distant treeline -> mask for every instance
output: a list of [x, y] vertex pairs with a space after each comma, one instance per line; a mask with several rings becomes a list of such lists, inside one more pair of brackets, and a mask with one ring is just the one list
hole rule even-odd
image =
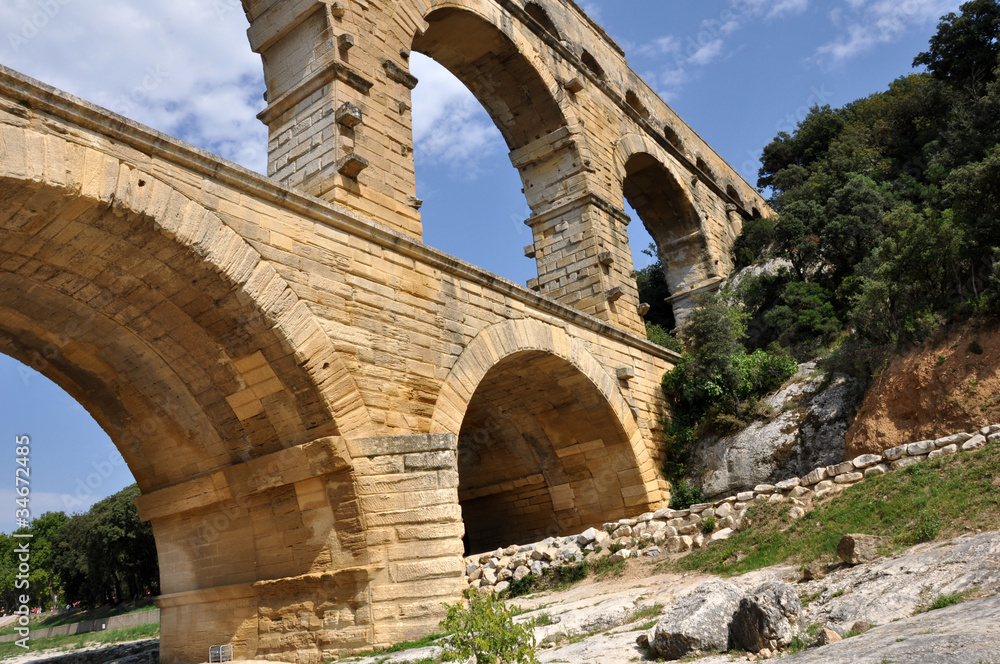
[[[31, 606], [47, 609], [54, 605], [58, 607], [79, 602], [84, 607], [116, 604], [149, 594], [157, 594], [159, 589], [158, 561], [150, 522], [140, 521], [134, 501], [140, 492], [134, 484], [97, 503], [86, 513], [69, 516], [62, 512], [49, 512], [33, 520], [30, 526], [15, 532], [33, 534], [29, 540], [0, 532], [0, 606], [7, 614], [17, 609], [19, 596], [27, 592], [31, 598]], [[18, 578], [19, 555], [14, 550], [26, 541], [30, 544], [28, 589], [22, 588], [24, 580]]]

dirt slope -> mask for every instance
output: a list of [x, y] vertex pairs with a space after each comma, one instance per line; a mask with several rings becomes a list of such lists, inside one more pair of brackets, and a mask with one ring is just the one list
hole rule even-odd
[[967, 325], [957, 328], [895, 359], [870, 390], [846, 436], [845, 458], [850, 459], [865, 453], [877, 453], [900, 444], [926, 438], [940, 437], [958, 431], [970, 431], [991, 422], [1000, 421], [1000, 323], [982, 326]]

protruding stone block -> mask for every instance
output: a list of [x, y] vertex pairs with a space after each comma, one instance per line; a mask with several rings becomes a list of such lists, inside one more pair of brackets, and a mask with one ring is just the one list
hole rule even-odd
[[524, 247], [524, 256], [530, 258], [535, 258], [537, 253], [535, 244], [531, 244]]
[[337, 41], [339, 50], [343, 51], [347, 51], [354, 46], [355, 40], [353, 36], [345, 33], [338, 36]]
[[335, 117], [336, 122], [346, 127], [352, 128], [363, 122], [363, 115], [361, 109], [355, 105], [349, 102], [345, 102], [336, 110]]
[[613, 255], [611, 251], [601, 251], [598, 257], [600, 265], [609, 266], [614, 263], [614, 259]]
[[578, 93], [584, 89], [584, 85], [578, 77], [574, 77], [563, 84], [564, 88], [570, 92], [575, 94]]
[[648, 314], [651, 309], [651, 305], [643, 302], [637, 306], [637, 310], [640, 317], [644, 317]]
[[346, 13], [346, 9], [342, 2], [334, 2], [330, 7], [330, 12], [333, 17], [339, 19], [344, 17]]
[[632, 367], [619, 367], [616, 371], [616, 375], [619, 380], [623, 380], [627, 381], [632, 380], [635, 376], [635, 369]]
[[370, 165], [366, 159], [355, 153], [350, 153], [340, 159], [337, 163], [337, 171], [344, 176], [352, 179], [357, 178], [362, 171]]
[[609, 302], [615, 302], [620, 299], [624, 296], [624, 289], [621, 287], [615, 287], [607, 291], [606, 295]]

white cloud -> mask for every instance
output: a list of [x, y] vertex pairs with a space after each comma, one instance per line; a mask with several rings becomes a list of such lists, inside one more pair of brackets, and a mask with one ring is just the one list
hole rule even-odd
[[706, 65], [719, 58], [723, 50], [724, 42], [720, 37], [702, 46], [690, 56], [688, 61], [693, 64], [702, 66]]
[[[37, 491], [32, 491], [29, 496], [29, 511], [32, 520], [49, 512], [63, 512], [67, 514], [85, 513], [97, 502], [104, 497], [91, 494], [86, 494], [79, 497], [70, 493], [65, 494]], [[0, 500], [5, 506], [10, 504], [10, 515], [0, 520], [0, 532], [11, 533], [18, 528], [14, 512], [17, 495], [12, 489], [2, 489], [0, 493]]]
[[498, 152], [506, 152], [506, 146], [499, 131], [479, 102], [463, 84], [443, 67], [424, 55], [414, 52], [410, 59], [411, 71], [420, 81], [412, 95], [415, 157], [419, 163], [443, 164], [455, 175], [467, 179], [475, 179], [480, 173], [477, 165], [483, 157]]
[[647, 79], [653, 81], [660, 94], [666, 99], [676, 96], [678, 89], [698, 76], [699, 69], [733, 56], [734, 50], [727, 47], [729, 40], [743, 27], [749, 23], [781, 18], [804, 12], [809, 6], [809, 0], [731, 0], [729, 7], [717, 14], [701, 21], [696, 32], [681, 39], [674, 35], [663, 36], [638, 48], [636, 53], [647, 58], [662, 58], [670, 61], [659, 72]]
[[751, 14], [756, 15], [763, 16], [768, 19], [785, 17], [783, 16], [802, 13], [809, 7], [809, 0], [734, 0], [734, 6]]
[[860, 0], [844, 0], [844, 6], [834, 8], [829, 15], [831, 22], [842, 31], [838, 37], [820, 46], [815, 53], [818, 59], [836, 64], [845, 61], [870, 50], [880, 44], [894, 42], [911, 30], [933, 24], [944, 14], [957, 8], [960, 0]]
[[264, 105], [262, 95], [264, 88], [260, 58], [250, 51], [245, 32], [247, 25], [239, 0], [104, 0], [95, 3], [82, 0], [6, 0], [0, 8], [0, 60], [3, 64], [98, 104], [259, 171], [266, 168], [266, 128], [254, 117]]

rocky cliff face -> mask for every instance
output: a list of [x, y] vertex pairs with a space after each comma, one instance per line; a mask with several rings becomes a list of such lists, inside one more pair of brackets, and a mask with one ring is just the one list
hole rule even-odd
[[802, 364], [798, 373], [784, 388], [763, 401], [778, 414], [768, 422], [756, 422], [735, 434], [702, 438], [695, 450], [691, 477], [701, 485], [706, 498], [737, 493], [761, 484], [770, 484], [792, 477], [801, 477], [817, 466], [837, 464], [844, 459], [845, 437], [853, 411], [850, 401], [851, 379], [844, 376], [835, 376], [827, 384], [813, 363]]

